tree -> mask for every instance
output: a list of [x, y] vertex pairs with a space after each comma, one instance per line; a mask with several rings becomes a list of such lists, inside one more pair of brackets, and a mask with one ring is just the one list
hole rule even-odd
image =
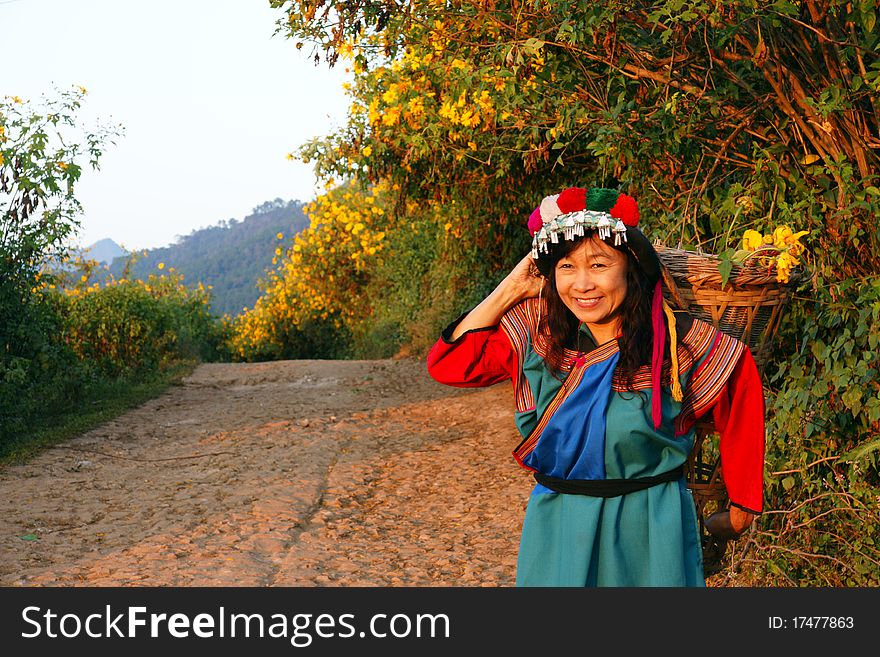
[[77, 115], [87, 91], [81, 87], [59, 92], [57, 98], [44, 98], [42, 104], [38, 106], [17, 97], [6, 97], [0, 101], [0, 205], [3, 209], [0, 225], [0, 250], [6, 262], [18, 267], [31, 267], [47, 255], [60, 255], [63, 242], [78, 226], [78, 218], [81, 208], [74, 194], [74, 188], [82, 172], [82, 157], [86, 158], [89, 165], [97, 169], [103, 146], [121, 133], [121, 128], [100, 127], [92, 131], [83, 131], [79, 125]]
[[45, 285], [51, 285], [51, 277], [39, 269], [49, 258], [57, 260], [65, 254], [64, 240], [77, 228], [80, 205], [75, 196], [75, 185], [81, 174], [84, 159], [91, 167], [97, 167], [104, 145], [121, 133], [121, 128], [100, 127], [94, 130], [82, 130], [77, 115], [86, 91], [76, 86], [36, 105], [14, 96], [0, 99], [0, 288], [0, 418], [0, 436], [5, 438], [22, 429], [40, 400], [66, 399], [66, 384], [75, 385], [75, 377], [55, 379], [75, 359], [69, 348], [57, 342], [60, 320], [50, 298], [43, 293]]

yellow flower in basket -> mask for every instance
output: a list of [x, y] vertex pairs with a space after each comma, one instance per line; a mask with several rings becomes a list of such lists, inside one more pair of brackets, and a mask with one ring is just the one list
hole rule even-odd
[[782, 252], [778, 257], [776, 264], [777, 272], [777, 281], [785, 283], [788, 282], [792, 268], [800, 263], [800, 261], [788, 252]]
[[792, 269], [801, 263], [799, 258], [806, 250], [800, 239], [810, 231], [793, 232], [787, 224], [775, 228], [772, 233], [766, 234], [750, 229], [745, 231], [742, 238], [742, 249], [736, 252], [733, 259], [746, 265], [755, 264], [776, 270], [776, 281], [786, 284], [790, 279]]
[[753, 251], [760, 247], [763, 243], [763, 236], [757, 231], [749, 229], [745, 231], [742, 241], [742, 248], [746, 251]]
[[786, 239], [791, 237], [794, 234], [788, 226], [784, 225], [776, 228], [773, 232], [773, 244], [778, 248], [784, 248], [787, 244]]

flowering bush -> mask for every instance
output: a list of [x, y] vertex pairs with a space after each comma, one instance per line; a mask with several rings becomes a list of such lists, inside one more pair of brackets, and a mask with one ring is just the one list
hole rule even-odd
[[310, 227], [293, 237], [288, 244], [277, 246], [273, 263], [276, 267], [262, 282], [263, 293], [253, 307], [229, 322], [229, 351], [235, 360], [259, 360], [263, 359], [337, 355], [343, 342], [339, 337], [373, 313], [372, 309], [361, 293], [370, 273], [381, 260], [385, 236], [385, 211], [381, 186], [374, 187], [370, 192], [361, 191], [355, 184], [333, 188], [304, 208], [311, 221]]
[[[73, 352], [79, 360], [106, 377], [116, 377], [133, 373], [160, 370], [177, 361], [188, 359], [215, 359], [219, 328], [210, 313], [210, 290], [200, 283], [197, 289], [190, 289], [183, 285], [183, 276], [170, 266], [163, 274], [150, 274], [146, 280], [112, 279], [105, 286], [98, 283], [89, 284], [89, 275], [83, 274], [70, 283], [58, 278], [59, 287], [47, 280], [36, 293], [48, 295], [64, 319], [59, 337]], [[77, 261], [77, 272], [88, 271], [95, 265], [94, 261]]]
[[800, 256], [806, 252], [805, 246], [800, 242], [801, 238], [810, 232], [805, 230], [795, 233], [786, 224], [775, 228], [772, 233], [764, 234], [752, 229], [746, 230], [742, 237], [742, 248], [735, 253], [733, 260], [742, 264], [747, 267], [764, 267], [771, 271], [775, 269], [776, 273], [776, 280], [783, 283], [789, 282], [792, 269], [801, 264]]
[[80, 205], [75, 195], [81, 172], [87, 167], [97, 168], [104, 147], [121, 133], [121, 128], [87, 127], [81, 122], [80, 111], [87, 90], [73, 87], [33, 102], [16, 96], [0, 96], [0, 319], [0, 454], [15, 436], [24, 435], [53, 410], [78, 398], [84, 384], [76, 356], [58, 337], [65, 318], [41, 291], [47, 280], [39, 271], [42, 262], [65, 251], [65, 240], [73, 235], [79, 222]]

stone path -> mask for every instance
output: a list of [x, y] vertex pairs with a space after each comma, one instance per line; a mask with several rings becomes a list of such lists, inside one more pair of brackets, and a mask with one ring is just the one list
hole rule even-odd
[[430, 380], [420, 360], [289, 362], [203, 365], [180, 387], [63, 445], [47, 450], [27, 464], [0, 470], [0, 586], [513, 586], [519, 533], [531, 479], [509, 455], [518, 440], [512, 420], [512, 394], [509, 384], [474, 391], [449, 388]]

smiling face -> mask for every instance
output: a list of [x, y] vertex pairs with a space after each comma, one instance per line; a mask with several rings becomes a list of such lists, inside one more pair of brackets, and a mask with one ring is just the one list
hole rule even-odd
[[594, 236], [585, 240], [570, 253], [558, 261], [554, 269], [555, 287], [561, 300], [580, 322], [585, 322], [599, 345], [616, 337], [620, 330], [620, 310], [627, 293], [627, 256]]

